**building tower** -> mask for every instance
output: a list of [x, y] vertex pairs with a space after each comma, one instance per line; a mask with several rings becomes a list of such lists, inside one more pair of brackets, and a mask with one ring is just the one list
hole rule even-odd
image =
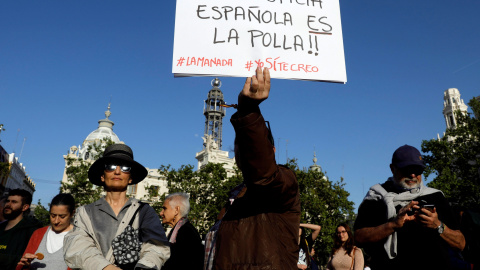
[[221, 150], [222, 142], [222, 120], [225, 115], [225, 107], [220, 106], [225, 104], [223, 94], [220, 89], [221, 81], [216, 77], [211, 83], [213, 88], [209, 91], [207, 100], [205, 100], [204, 107], [205, 123], [204, 136], [202, 137], [203, 141], [203, 147], [202, 151], [196, 153], [196, 158], [198, 161], [198, 165], [197, 169], [200, 170], [209, 163], [222, 163], [227, 172], [227, 178], [234, 174], [235, 159], [229, 157], [228, 151]]
[[313, 171], [320, 172], [322, 171], [321, 166], [317, 164], [316, 152], [314, 150], [314, 156], [313, 160], [314, 164], [310, 166], [310, 170]]
[[[222, 144], [222, 121], [225, 114], [225, 107], [220, 106], [225, 104], [223, 94], [219, 88], [221, 87], [221, 82], [217, 77], [210, 82], [213, 88], [209, 91], [207, 99], [204, 104], [205, 126], [204, 135], [205, 137], [210, 136], [213, 141], [217, 144], [219, 150], [221, 150]], [[206, 147], [206, 144], [203, 145]]]
[[460, 93], [458, 89], [454, 88], [448, 88], [444, 93], [444, 106], [443, 113], [445, 118], [447, 129], [451, 128], [455, 128], [456, 126], [455, 112], [459, 110], [462, 113], [466, 114], [468, 107], [460, 97]]
[[[322, 173], [322, 169], [320, 165], [317, 164], [316, 151], [314, 151], [314, 155], [313, 160], [314, 164], [309, 167], [309, 170], [313, 172], [317, 172]], [[321, 179], [317, 179], [320, 180], [327, 180], [327, 178], [324, 173]]]

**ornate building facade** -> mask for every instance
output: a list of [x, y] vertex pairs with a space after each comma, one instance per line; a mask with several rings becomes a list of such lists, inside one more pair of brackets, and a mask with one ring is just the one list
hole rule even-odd
[[16, 157], [15, 153], [11, 153], [8, 157], [9, 168], [9, 172], [5, 187], [5, 192], [8, 192], [9, 190], [16, 189], [20, 188], [29, 191], [32, 195], [35, 191], [35, 185], [36, 185], [29, 175], [26, 173], [26, 169], [24, 165], [20, 162], [18, 157]]
[[[459, 111], [463, 114], [467, 114], [468, 107], [461, 98], [459, 90], [456, 88], [450, 88], [444, 91], [444, 100], [443, 113], [446, 125], [446, 129], [453, 128], [457, 127], [457, 123], [455, 118], [455, 114]], [[437, 133], [437, 139], [440, 139], [440, 135]], [[452, 140], [455, 138], [448, 138], [448, 140]], [[443, 136], [445, 136], [445, 132], [443, 132]]]
[[460, 93], [458, 89], [454, 88], [448, 88], [444, 93], [444, 107], [443, 112], [445, 119], [447, 129], [450, 128], [455, 128], [457, 124], [454, 113], [458, 111], [466, 115], [468, 107], [460, 97]]
[[[66, 172], [69, 160], [73, 160], [73, 165], [78, 164], [82, 160], [89, 163], [93, 163], [95, 161], [94, 157], [99, 153], [95, 153], [95, 145], [104, 144], [105, 139], [109, 139], [116, 143], [124, 144], [113, 131], [114, 122], [109, 119], [111, 115], [110, 108], [110, 103], [107, 110], [105, 113], [106, 118], [98, 121], [98, 128], [90, 133], [86, 138], [81, 145], [76, 146], [76, 145], [70, 147], [68, 154], [63, 156], [65, 163], [64, 173], [63, 175], [62, 182], [67, 182], [68, 178]], [[161, 194], [165, 193], [169, 190], [167, 190], [165, 178], [160, 175], [157, 169], [146, 168], [148, 172], [147, 178], [138, 184], [128, 186], [127, 195], [139, 199], [144, 199], [148, 193], [147, 191], [148, 187], [152, 186]]]
[[[235, 158], [229, 158], [229, 152], [221, 150], [222, 144], [222, 132], [223, 118], [225, 115], [225, 107], [221, 107], [225, 103], [223, 99], [223, 94], [220, 89], [222, 83], [217, 77], [211, 82], [212, 88], [209, 92], [206, 100], [204, 106], [205, 126], [203, 140], [203, 150], [195, 154], [198, 164], [197, 170], [199, 170], [209, 163], [223, 163], [228, 177], [234, 175]], [[86, 138], [81, 145], [74, 145], [70, 147], [68, 154], [63, 156], [65, 164], [62, 182], [69, 181], [66, 172], [69, 165], [69, 160], [73, 160], [73, 165], [79, 164], [81, 160], [89, 163], [93, 163], [98, 153], [95, 152], [95, 145], [104, 144], [105, 139], [109, 139], [116, 143], [124, 143], [113, 131], [114, 122], [108, 118], [111, 116], [110, 103], [105, 114], [105, 119], [98, 120], [98, 128], [91, 132]], [[148, 188], [152, 188], [156, 189], [159, 195], [168, 193], [166, 178], [159, 173], [158, 169], [153, 169], [147, 168], [148, 174], [145, 180], [135, 185], [130, 185], [127, 190], [127, 195], [140, 199], [146, 199], [148, 194]]]

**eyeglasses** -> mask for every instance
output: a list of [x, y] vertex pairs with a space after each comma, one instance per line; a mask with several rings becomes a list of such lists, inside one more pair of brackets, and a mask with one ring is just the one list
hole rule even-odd
[[125, 173], [130, 173], [131, 169], [131, 167], [130, 166], [126, 166], [113, 164], [106, 164], [105, 167], [105, 171], [110, 171], [108, 172], [115, 171], [117, 167], [120, 167], [120, 170]]

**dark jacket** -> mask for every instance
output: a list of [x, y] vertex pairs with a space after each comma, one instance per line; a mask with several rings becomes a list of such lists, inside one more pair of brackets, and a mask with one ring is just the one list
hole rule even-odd
[[[380, 241], [372, 243], [365, 243], [359, 246], [365, 250], [371, 257], [371, 268], [375, 269], [402, 270], [406, 269], [413, 270], [436, 269], [450, 269], [449, 246], [441, 237], [436, 229], [427, 228], [416, 222], [406, 222], [402, 227], [395, 230], [397, 235], [397, 254], [395, 258], [390, 259], [385, 249], [386, 238]], [[387, 206], [383, 200], [364, 200], [359, 207], [357, 217], [355, 221], [354, 228], [356, 230], [363, 228], [375, 227], [385, 223], [389, 220], [387, 213]], [[449, 228], [454, 230], [458, 230], [459, 226], [457, 218], [455, 218], [448, 202], [442, 193], [438, 190], [435, 192], [420, 196], [414, 199], [416, 201], [424, 201], [428, 204], [434, 204], [439, 219]], [[398, 193], [392, 181], [390, 180], [381, 185], [387, 192]], [[402, 206], [397, 204], [396, 209], [397, 214]]]
[[[178, 230], [178, 231], [175, 243], [170, 243], [171, 254], [170, 257], [162, 268], [162, 270], [178, 269], [199, 270], [203, 269], [204, 249], [201, 238], [198, 232], [194, 226], [188, 221]], [[168, 235], [168, 239], [170, 240], [174, 227]]]
[[263, 118], [257, 106], [254, 111], [247, 114], [240, 114], [240, 111], [233, 115], [231, 120], [236, 132], [236, 160], [243, 174], [246, 192], [239, 195], [228, 209], [219, 228], [216, 243], [216, 253], [214, 263], [214, 269], [226, 270], [231, 269], [296, 269], [299, 251], [298, 240], [298, 233], [300, 218], [300, 204], [297, 179], [294, 172], [287, 168], [276, 164], [273, 147], [267, 138], [268, 132]]
[[19, 223], [12, 228], [6, 231], [5, 230], [8, 222], [3, 222], [0, 226], [0, 269], [5, 270], [11, 270], [15, 269], [22, 256], [22, 255], [26, 248], [30, 238], [34, 231], [41, 227], [40, 222], [29, 217], [24, 217]]

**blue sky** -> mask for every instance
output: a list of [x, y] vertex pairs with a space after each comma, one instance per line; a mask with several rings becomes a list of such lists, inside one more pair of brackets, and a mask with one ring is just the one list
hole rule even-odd
[[[176, 168], [183, 164], [196, 164], [195, 153], [201, 150], [204, 126], [203, 103], [210, 88], [211, 77], [174, 78], [171, 72], [175, 14], [175, 1], [138, 1], [107, 0], [101, 1], [74, 1], [44, 0], [40, 1], [0, 1], [0, 91], [1, 113], [0, 122], [7, 128], [0, 136], [2, 146], [9, 152], [19, 153], [28, 173], [38, 185], [34, 200], [47, 204], [58, 191], [64, 168], [63, 156], [71, 146], [81, 144], [88, 134], [96, 129], [110, 101], [115, 133], [134, 150], [135, 158], [147, 167], [154, 168], [168, 164]], [[272, 83], [271, 97], [261, 107], [266, 119], [270, 120], [276, 141], [279, 163], [285, 163], [286, 157], [297, 158], [301, 167], [311, 166], [315, 148], [319, 164], [333, 182], [343, 176], [352, 201], [358, 206], [369, 186], [385, 181], [390, 175], [389, 165], [393, 151], [405, 143], [419, 148], [422, 140], [434, 138], [446, 129], [442, 113], [444, 90], [454, 87], [459, 89], [465, 102], [480, 94], [480, 24], [478, 20], [480, 1], [470, 0], [446, 1], [442, 0], [404, 1], [348, 1], [340, 0], [348, 83], [338, 84], [274, 79]], [[235, 103], [236, 97], [244, 82], [243, 78], [221, 78], [226, 103]], [[224, 120], [223, 150], [232, 150], [234, 134], [228, 120], [234, 109], [229, 109]]]

